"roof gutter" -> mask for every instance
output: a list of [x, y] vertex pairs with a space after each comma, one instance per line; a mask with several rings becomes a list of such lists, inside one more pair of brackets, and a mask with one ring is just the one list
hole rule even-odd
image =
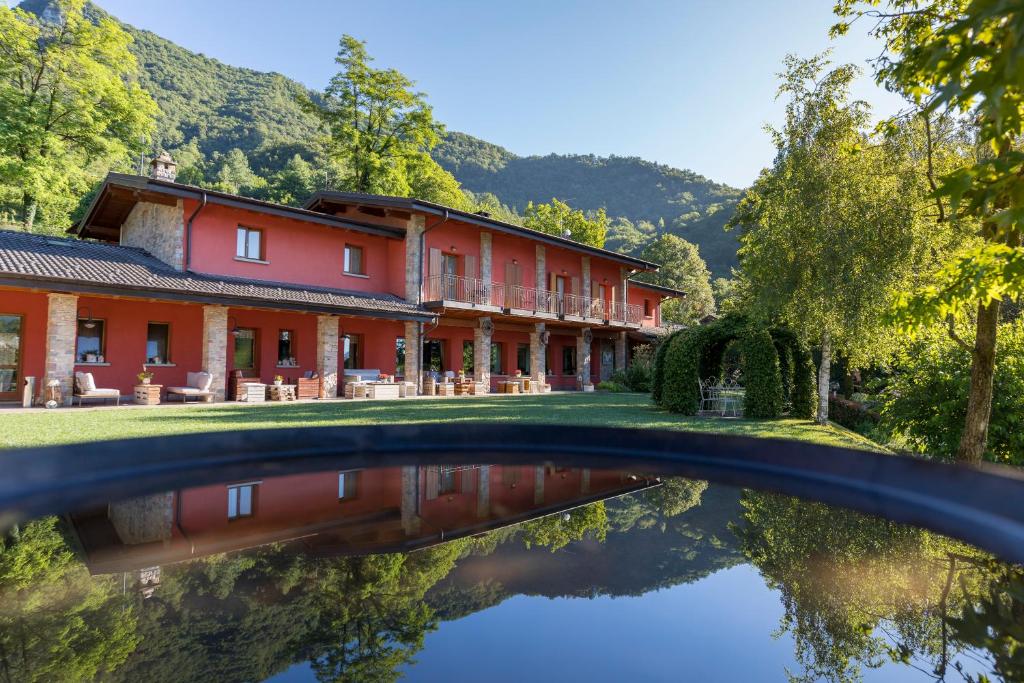
[[189, 218], [187, 222], [185, 240], [186, 238], [185, 253], [185, 259], [184, 270], [189, 272], [191, 264], [192, 238], [192, 233], [193, 221], [207, 204], [208, 199], [207, 192], [203, 189], [202, 194], [201, 202]]

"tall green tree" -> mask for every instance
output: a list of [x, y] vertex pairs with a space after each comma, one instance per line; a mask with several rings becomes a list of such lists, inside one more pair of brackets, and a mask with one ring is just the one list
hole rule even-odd
[[649, 245], [642, 251], [642, 258], [661, 265], [659, 272], [641, 275], [637, 279], [686, 291], [687, 297], [680, 299], [673, 299], [662, 305], [662, 319], [668, 322], [692, 324], [716, 312], [715, 301], [710, 282], [710, 273], [700, 254], [697, 246], [672, 234], [666, 234]]
[[525, 227], [549, 234], [565, 237], [590, 246], [603, 247], [608, 228], [608, 218], [603, 208], [589, 214], [577, 209], [573, 209], [566, 203], [554, 198], [547, 204], [536, 204], [529, 202], [524, 212], [523, 223]]
[[24, 228], [31, 231], [42, 206], [46, 222], [61, 228], [80, 196], [88, 190], [90, 183], [112, 164], [129, 164], [133, 155], [142, 150], [154, 128], [155, 104], [133, 79], [138, 66], [128, 47], [132, 38], [112, 19], [105, 16], [94, 21], [84, 15], [85, 0], [57, 0], [43, 16], [0, 5], [0, 191], [4, 200], [18, 206]]
[[761, 175], [743, 199], [731, 224], [742, 227], [740, 256], [742, 276], [757, 312], [764, 316], [780, 318], [800, 334], [820, 347], [818, 421], [827, 422], [831, 357], [837, 350], [856, 362], [872, 358], [892, 344], [883, 322], [893, 287], [907, 282], [927, 245], [916, 215], [917, 177], [903, 168], [906, 162], [894, 145], [875, 144], [863, 133], [870, 119], [866, 104], [851, 100], [848, 92], [857, 68], [847, 65], [827, 71], [828, 58], [799, 59], [791, 56], [787, 60], [779, 93], [788, 97], [784, 128], [771, 131], [778, 151], [774, 164]]
[[346, 188], [353, 191], [373, 193], [395, 193], [396, 189], [406, 185], [404, 165], [409, 162], [417, 163], [420, 155], [436, 146], [443, 132], [443, 126], [434, 121], [431, 107], [426, 102], [424, 94], [413, 90], [414, 83], [395, 69], [375, 69], [364, 42], [349, 35], [343, 35], [335, 62], [342, 68], [330, 81], [325, 91], [314, 99], [304, 95], [301, 100], [304, 109], [316, 116], [328, 134], [333, 155], [345, 161], [346, 174], [343, 180]]
[[981, 244], [951, 260], [939, 271], [937, 282], [901, 299], [897, 317], [910, 330], [974, 309], [976, 320], [973, 344], [963, 342], [971, 354], [971, 378], [967, 412], [957, 456], [967, 462], [980, 462], [985, 451], [991, 412], [1000, 303], [1006, 297], [1024, 295], [1024, 248], [1020, 245], [1024, 223], [1024, 151], [1021, 146], [1024, 129], [1024, 4], [1018, 0], [839, 0], [834, 9], [840, 20], [832, 29], [832, 35], [843, 35], [860, 18], [869, 22], [869, 32], [885, 44], [883, 55], [875, 63], [877, 81], [917, 102], [927, 112], [946, 110], [968, 114], [977, 124], [977, 140], [987, 151], [980, 159], [942, 177], [936, 195], [950, 199], [954, 213], [977, 220]]

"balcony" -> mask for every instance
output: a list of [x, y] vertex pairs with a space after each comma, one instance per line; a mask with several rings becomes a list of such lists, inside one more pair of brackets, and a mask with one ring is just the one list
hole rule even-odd
[[424, 301], [428, 303], [453, 308], [475, 309], [512, 315], [605, 324], [622, 324], [638, 327], [643, 319], [642, 307], [638, 305], [555, 292], [550, 290], [488, 282], [484, 280], [452, 275], [429, 276], [424, 283]]

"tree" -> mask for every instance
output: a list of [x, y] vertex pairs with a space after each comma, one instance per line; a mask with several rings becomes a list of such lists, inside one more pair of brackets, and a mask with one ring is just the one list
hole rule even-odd
[[271, 175], [267, 182], [267, 199], [274, 202], [296, 206], [300, 205], [313, 194], [316, 188], [314, 168], [304, 159], [300, 155], [296, 154], [288, 161], [283, 169]]
[[216, 176], [216, 181], [212, 184], [213, 189], [233, 194], [240, 194], [253, 195], [266, 186], [267, 181], [254, 173], [251, 168], [247, 157], [241, 149], [235, 148], [226, 153], [220, 161], [220, 166]]
[[849, 100], [849, 88], [857, 69], [848, 65], [825, 72], [828, 62], [825, 56], [804, 60], [789, 56], [779, 93], [788, 96], [784, 129], [771, 131], [778, 151], [773, 167], [764, 170], [742, 201], [731, 224], [742, 227], [740, 257], [742, 279], [752, 300], [752, 311], [766, 317], [779, 317], [802, 337], [820, 346], [818, 421], [827, 422], [831, 357], [837, 349], [856, 363], [876, 356], [892, 348], [892, 337], [884, 323], [892, 289], [909, 281], [933, 239], [917, 215], [918, 180], [900, 146], [885, 143], [875, 144], [863, 133], [870, 117], [866, 104]]
[[418, 156], [434, 147], [443, 133], [443, 127], [434, 121], [431, 107], [426, 103], [424, 94], [412, 91], [413, 82], [395, 69], [374, 69], [364, 43], [348, 35], [343, 35], [335, 62], [342, 68], [331, 80], [326, 90], [315, 98], [300, 96], [303, 108], [317, 117], [328, 134], [333, 155], [346, 162], [345, 188], [353, 191], [372, 193], [394, 193], [395, 188], [405, 184], [404, 164], [411, 161], [416, 164]]
[[129, 164], [133, 155], [141, 151], [154, 127], [156, 105], [138, 84], [128, 80], [136, 74], [136, 62], [128, 48], [132, 38], [113, 20], [105, 17], [92, 21], [82, 13], [86, 0], [58, 0], [43, 18], [17, 8], [0, 7], [0, 193], [20, 207], [21, 221], [27, 231], [33, 229], [41, 206], [47, 223], [59, 227], [93, 179], [104, 173], [110, 164]]
[[877, 81], [919, 103], [926, 112], [945, 110], [968, 113], [976, 122], [978, 141], [988, 152], [984, 157], [943, 176], [935, 195], [949, 199], [955, 213], [978, 220], [981, 243], [950, 261], [938, 273], [937, 282], [901, 299], [897, 317], [908, 330], [951, 318], [966, 309], [976, 309], [974, 344], [962, 343], [971, 353], [971, 378], [965, 424], [957, 454], [959, 460], [978, 463], [985, 452], [991, 411], [1000, 303], [1003, 298], [1024, 294], [1024, 248], [1020, 245], [1024, 223], [1024, 151], [1020, 150], [1024, 127], [1024, 54], [1019, 47], [1024, 30], [1024, 5], [1017, 0], [886, 0], [884, 9], [875, 9], [879, 2], [862, 3], [857, 0], [840, 0], [834, 10], [841, 20], [832, 29], [833, 36], [846, 33], [854, 21], [863, 17], [873, 22], [870, 33], [885, 43], [886, 49], [875, 63]]
[[692, 324], [716, 312], [715, 301], [710, 282], [710, 273], [696, 245], [674, 235], [666, 234], [647, 246], [641, 254], [641, 258], [661, 265], [657, 273], [645, 273], [635, 279], [686, 291], [686, 297], [682, 299], [673, 299], [662, 305], [662, 320], [669, 322]]
[[524, 212], [524, 227], [553, 235], [565, 237], [590, 246], [603, 247], [608, 227], [607, 217], [603, 208], [585, 215], [582, 210], [574, 210], [566, 203], [553, 198], [550, 204], [536, 204], [529, 202]]

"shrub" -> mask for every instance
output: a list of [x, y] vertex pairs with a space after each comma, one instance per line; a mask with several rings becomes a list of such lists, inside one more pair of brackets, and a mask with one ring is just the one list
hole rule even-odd
[[[957, 450], [966, 413], [971, 364], [969, 353], [951, 340], [943, 329], [937, 328], [925, 333], [899, 351], [895, 365], [896, 370], [883, 393], [882, 428], [893, 436], [898, 446], [943, 459], [953, 459]], [[991, 418], [985, 458], [991, 461], [1024, 466], [1024, 319], [999, 326]]]
[[606, 391], [614, 393], [620, 393], [629, 391], [628, 387], [621, 383], [613, 380], [607, 380], [599, 383], [596, 388], [601, 391]]
[[776, 418], [781, 416], [783, 405], [782, 381], [779, 366], [779, 357], [770, 334], [766, 329], [749, 328], [741, 339], [741, 351], [744, 363], [743, 373], [745, 386], [744, 416], [754, 418]]
[[671, 340], [664, 361], [664, 377], [662, 389], [662, 405], [672, 411], [694, 416], [700, 408], [700, 397], [698, 385], [700, 361], [704, 347], [707, 327], [693, 327]]
[[880, 415], [862, 403], [839, 396], [830, 396], [829, 403], [829, 419], [847, 428], [860, 432], [865, 431], [865, 425], [876, 425], [880, 420]]
[[667, 336], [658, 346], [655, 352], [652, 373], [651, 386], [652, 398], [656, 404], [663, 405], [662, 393], [664, 378], [665, 357], [672, 340], [682, 333], [682, 331], [677, 331]]
[[632, 392], [649, 392], [652, 388], [652, 380], [655, 349], [650, 345], [645, 344], [635, 347], [631, 361], [624, 374], [624, 383]]
[[790, 416], [807, 419], [814, 419], [817, 414], [817, 386], [816, 369], [810, 352], [804, 344], [800, 343], [796, 347], [793, 356], [793, 388], [791, 398]]

